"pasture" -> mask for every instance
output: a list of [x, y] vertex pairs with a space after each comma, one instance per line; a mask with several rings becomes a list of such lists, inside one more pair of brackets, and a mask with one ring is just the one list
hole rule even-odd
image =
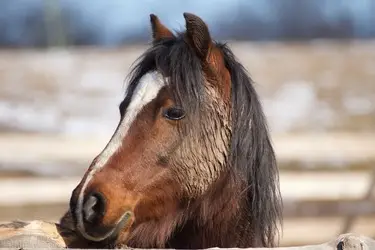
[[[375, 195], [372, 190], [375, 182], [375, 41], [315, 41], [307, 43], [229, 43], [234, 53], [249, 71], [264, 107], [280, 171], [281, 194], [284, 200], [284, 232], [281, 238], [281, 246], [291, 246], [323, 243], [342, 233], [350, 232], [375, 237]], [[115, 49], [73, 48], [42, 50], [0, 50], [0, 221], [4, 222], [15, 219], [30, 220], [38, 219], [56, 221], [68, 207], [69, 197], [93, 158], [103, 148], [116, 125], [119, 116], [117, 107], [124, 94], [124, 79], [131, 64], [146, 48], [139, 45]]]

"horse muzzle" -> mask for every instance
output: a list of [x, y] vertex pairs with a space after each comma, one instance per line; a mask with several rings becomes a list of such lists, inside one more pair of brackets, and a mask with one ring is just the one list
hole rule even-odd
[[120, 233], [126, 232], [130, 227], [134, 220], [134, 216], [132, 211], [128, 210], [122, 212], [120, 217], [115, 219], [116, 221], [109, 223], [105, 221], [109, 209], [107, 201], [105, 197], [102, 193], [98, 192], [93, 192], [83, 197], [83, 200], [78, 200], [76, 207], [70, 209], [76, 210], [71, 213], [75, 213], [76, 223], [76, 228], [79, 233], [86, 239], [90, 241], [100, 242], [106, 240], [116, 239]]

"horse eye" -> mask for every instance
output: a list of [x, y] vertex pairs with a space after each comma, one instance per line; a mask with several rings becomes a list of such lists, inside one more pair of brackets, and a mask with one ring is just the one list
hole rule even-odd
[[165, 109], [162, 115], [168, 119], [173, 120], [180, 120], [184, 118], [185, 117], [185, 113], [183, 109], [176, 107], [170, 107], [172, 108]]

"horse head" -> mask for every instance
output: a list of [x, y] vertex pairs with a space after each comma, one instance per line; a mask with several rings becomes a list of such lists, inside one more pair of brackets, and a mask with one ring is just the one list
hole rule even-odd
[[141, 56], [129, 75], [125, 96], [119, 107], [120, 117], [118, 125], [112, 137], [104, 149], [93, 161], [71, 196], [70, 209], [77, 231], [86, 239], [93, 242], [112, 242], [133, 247], [158, 247], [189, 248], [274, 246], [281, 215], [281, 203], [276, 162], [261, 105], [250, 78], [244, 68], [236, 59], [227, 45], [216, 42], [212, 39], [208, 27], [201, 18], [189, 13], [184, 13], [187, 31], [175, 34], [163, 25], [155, 14], [150, 16], [153, 41], [151, 47]]

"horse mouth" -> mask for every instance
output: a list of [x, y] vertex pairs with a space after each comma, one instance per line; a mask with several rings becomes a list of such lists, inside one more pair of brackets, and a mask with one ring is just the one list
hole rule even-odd
[[87, 225], [88, 224], [85, 225], [81, 222], [78, 223], [77, 228], [80, 233], [85, 239], [90, 241], [99, 242], [107, 240], [116, 240], [120, 233], [122, 231], [125, 229], [129, 229], [132, 223], [133, 213], [129, 211], [126, 211], [121, 217], [115, 225], [116, 226], [110, 227], [107, 226], [103, 227], [98, 227]]

